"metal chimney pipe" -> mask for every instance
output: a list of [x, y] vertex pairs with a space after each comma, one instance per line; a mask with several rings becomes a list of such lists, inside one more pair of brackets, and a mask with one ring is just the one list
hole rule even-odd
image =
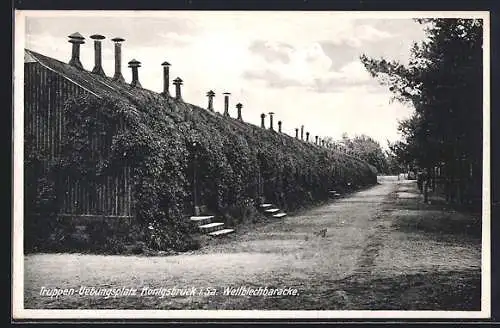
[[309, 141], [309, 132], [306, 132], [306, 141]]
[[270, 121], [270, 125], [269, 129], [272, 130], [274, 130], [273, 125], [273, 118], [274, 112], [269, 112], [268, 115], [269, 113]]
[[113, 80], [120, 82], [125, 82], [125, 80], [122, 74], [121, 69], [122, 64], [121, 63], [122, 58], [121, 57], [121, 42], [125, 41], [125, 39], [118, 37], [116, 37], [111, 40], [114, 42], [115, 58], [115, 72], [113, 78]]
[[102, 63], [102, 40], [106, 38], [105, 37], [101, 35], [95, 34], [96, 35], [91, 35], [90, 38], [94, 40], [94, 50], [95, 64], [92, 73], [102, 76], [106, 76], [104, 70], [103, 72]]
[[229, 116], [229, 97], [230, 93], [229, 92], [225, 92], [224, 95], [224, 111], [223, 115], [225, 116]]
[[75, 67], [79, 69], [83, 69], [83, 67], [80, 61], [80, 45], [85, 43], [84, 40], [85, 39], [80, 33], [76, 32], [68, 36], [69, 38], [68, 42], [72, 43], [72, 56], [69, 62], [70, 65]]
[[213, 99], [215, 95], [215, 92], [211, 90], [209, 91], [208, 91], [206, 95], [208, 98], [208, 104], [207, 109], [213, 112], [214, 111], [213, 104]]
[[169, 63], [166, 61], [161, 64], [163, 67], [163, 91], [162, 95], [165, 96], [169, 96], [169, 83], [170, 85], [169, 78], [169, 69], [170, 63]]
[[261, 128], [265, 128], [265, 118], [266, 116], [263, 112], [261, 115]]
[[133, 87], [142, 87], [139, 81], [138, 72], [138, 68], [141, 67], [141, 63], [138, 61], [134, 59], [132, 59], [132, 60], [128, 62], [128, 64], [132, 71], [132, 80], [130, 84]]
[[295, 138], [299, 139], [298, 138], [298, 133], [299, 129], [297, 128], [295, 128]]
[[320, 137], [316, 136], [315, 137], [315, 144], [318, 145], [318, 138]]
[[302, 141], [304, 138], [304, 125], [301, 126], [301, 130], [300, 137]]
[[242, 115], [241, 110], [243, 106], [241, 103], [237, 103], [239, 104], [236, 104], [237, 112], [237, 119], [241, 121], [242, 121]]
[[278, 130], [281, 134], [282, 130], [282, 121], [278, 121]]
[[181, 86], [183, 83], [182, 79], [180, 77], [176, 77], [178, 78], [174, 79], [173, 84], [175, 85], [176, 95], [176, 99], [181, 100], [182, 100], [181, 90]]

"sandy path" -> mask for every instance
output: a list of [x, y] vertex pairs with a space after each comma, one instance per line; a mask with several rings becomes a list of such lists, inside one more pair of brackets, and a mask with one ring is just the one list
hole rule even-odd
[[[408, 215], [425, 215], [424, 208], [410, 213], [405, 204], [415, 204], [419, 198], [413, 183], [386, 181], [381, 184], [330, 203], [278, 221], [254, 227], [250, 230], [239, 229], [237, 234], [190, 254], [166, 257], [106, 256], [71, 254], [38, 254], [25, 256], [25, 307], [30, 308], [103, 308], [167, 309], [348, 309], [411, 306], [424, 294], [418, 293], [409, 298], [404, 292], [412, 286], [392, 296], [390, 286], [401, 285], [401, 276], [423, 273], [449, 275], [453, 272], [471, 272], [475, 280], [480, 259], [480, 246], [475, 239], [454, 243], [449, 240], [440, 240], [411, 226], [405, 230]], [[62, 296], [57, 299], [39, 295], [41, 287], [73, 288], [77, 291], [80, 286], [98, 287], [137, 288], [139, 294], [143, 288], [196, 288], [196, 294], [188, 296], [142, 296], [136, 295], [116, 297]], [[225, 288], [238, 286], [278, 288], [290, 287], [298, 290], [296, 296], [228, 296], [223, 294]], [[392, 303], [374, 291], [378, 286], [393, 298]], [[440, 275], [429, 282], [429, 288], [436, 288], [431, 283], [444, 284]], [[327, 232], [324, 238], [313, 233], [325, 228]], [[463, 279], [471, 279], [471, 274], [467, 273]], [[209, 294], [216, 289], [217, 295]], [[430, 303], [423, 300], [421, 304]]]

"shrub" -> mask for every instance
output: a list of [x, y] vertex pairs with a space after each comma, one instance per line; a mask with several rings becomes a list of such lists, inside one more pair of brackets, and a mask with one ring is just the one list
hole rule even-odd
[[[211, 211], [228, 218], [232, 223], [238, 223], [238, 216], [252, 212], [248, 209], [255, 206], [261, 197], [286, 209], [292, 210], [306, 204], [328, 198], [330, 189], [342, 190], [348, 181], [359, 187], [376, 183], [376, 171], [370, 165], [337, 152], [295, 139], [288, 136], [215, 114], [194, 106], [155, 94], [145, 93], [140, 97], [98, 99], [90, 96], [81, 96], [69, 99], [65, 105], [66, 132], [62, 155], [58, 160], [50, 163], [46, 180], [38, 183], [38, 191], [30, 196], [37, 212], [43, 207], [54, 216], [58, 210], [50, 203], [54, 192], [55, 177], [69, 175], [95, 185], [110, 174], [127, 166], [131, 168], [131, 182], [133, 186], [136, 234], [148, 248], [159, 250], [187, 250], [199, 247], [192, 237], [192, 229], [185, 219], [186, 210], [192, 209], [193, 199], [193, 172], [197, 172], [200, 203], [207, 205]], [[106, 247], [113, 249], [123, 249], [122, 245], [108, 242]], [[39, 155], [34, 161], [43, 161], [43, 155]], [[96, 143], [96, 136], [100, 136], [100, 142]]]

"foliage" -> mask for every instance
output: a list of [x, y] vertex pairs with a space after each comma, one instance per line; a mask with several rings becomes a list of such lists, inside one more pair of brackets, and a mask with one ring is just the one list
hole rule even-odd
[[392, 175], [394, 175], [402, 173], [407, 172], [409, 168], [408, 165], [402, 164], [400, 160], [399, 161], [400, 156], [397, 154], [398, 146], [400, 142], [401, 141], [397, 141], [393, 143], [391, 143], [388, 139], [387, 142], [388, 150], [385, 151], [385, 156], [387, 163], [388, 173]]
[[388, 165], [386, 156], [379, 143], [372, 138], [368, 136], [364, 135], [354, 136], [353, 138], [349, 138], [346, 134], [343, 137], [342, 143], [344, 147], [348, 152], [352, 152], [358, 157], [363, 160], [375, 167], [379, 173], [384, 174], [388, 174]]
[[63, 156], [51, 165], [50, 170], [61, 176], [68, 175], [96, 185], [106, 177], [128, 166], [132, 171], [132, 184], [134, 188], [134, 207], [137, 223], [148, 247], [160, 250], [186, 250], [197, 246], [191, 237], [191, 228], [184, 216], [192, 215], [194, 200], [194, 172], [197, 177], [196, 190], [199, 204], [207, 205], [211, 212], [227, 217], [231, 213], [244, 213], [255, 207], [262, 197], [287, 209], [292, 209], [328, 197], [330, 189], [336, 186], [342, 191], [348, 181], [356, 188], [376, 183], [375, 169], [367, 163], [347, 157], [342, 154], [271, 131], [258, 128], [252, 125], [219, 115], [174, 99], [151, 93], [143, 97], [104, 98], [100, 99], [90, 96], [79, 96], [68, 100], [65, 107], [66, 131]]
[[424, 25], [427, 39], [419, 44], [415, 43], [411, 52], [411, 59], [408, 65], [384, 59], [375, 59], [362, 55], [361, 60], [370, 73], [383, 84], [388, 86], [397, 100], [411, 103], [415, 109], [414, 115], [400, 124], [399, 128], [404, 140], [394, 145], [393, 150], [402, 163], [427, 168], [438, 166], [444, 167], [447, 177], [466, 178], [472, 169], [475, 183], [479, 182], [481, 168], [483, 73], [482, 68], [482, 19], [423, 19], [417, 21]]

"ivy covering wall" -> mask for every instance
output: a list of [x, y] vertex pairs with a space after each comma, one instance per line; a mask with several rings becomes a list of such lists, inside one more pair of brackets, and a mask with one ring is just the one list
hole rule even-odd
[[345, 192], [347, 187], [358, 188], [376, 183], [376, 171], [372, 166], [343, 154], [273, 131], [264, 129], [169, 98], [145, 92], [140, 97], [99, 99], [92, 96], [81, 96], [68, 100], [65, 107], [66, 133], [62, 157], [47, 163], [42, 155], [26, 145], [26, 176], [43, 162], [47, 165], [49, 174], [28, 179], [26, 198], [27, 206], [47, 217], [56, 216], [57, 210], [55, 203], [58, 177], [69, 175], [90, 184], [98, 184], [105, 176], [129, 166], [133, 188], [134, 224], [147, 247], [163, 250], [171, 249], [184, 250], [196, 247], [191, 238], [192, 229], [185, 218], [193, 213], [193, 174], [196, 169], [199, 204], [207, 206], [210, 211], [223, 217], [235, 217], [257, 206], [260, 200], [264, 199], [290, 211], [328, 198], [330, 189]]

